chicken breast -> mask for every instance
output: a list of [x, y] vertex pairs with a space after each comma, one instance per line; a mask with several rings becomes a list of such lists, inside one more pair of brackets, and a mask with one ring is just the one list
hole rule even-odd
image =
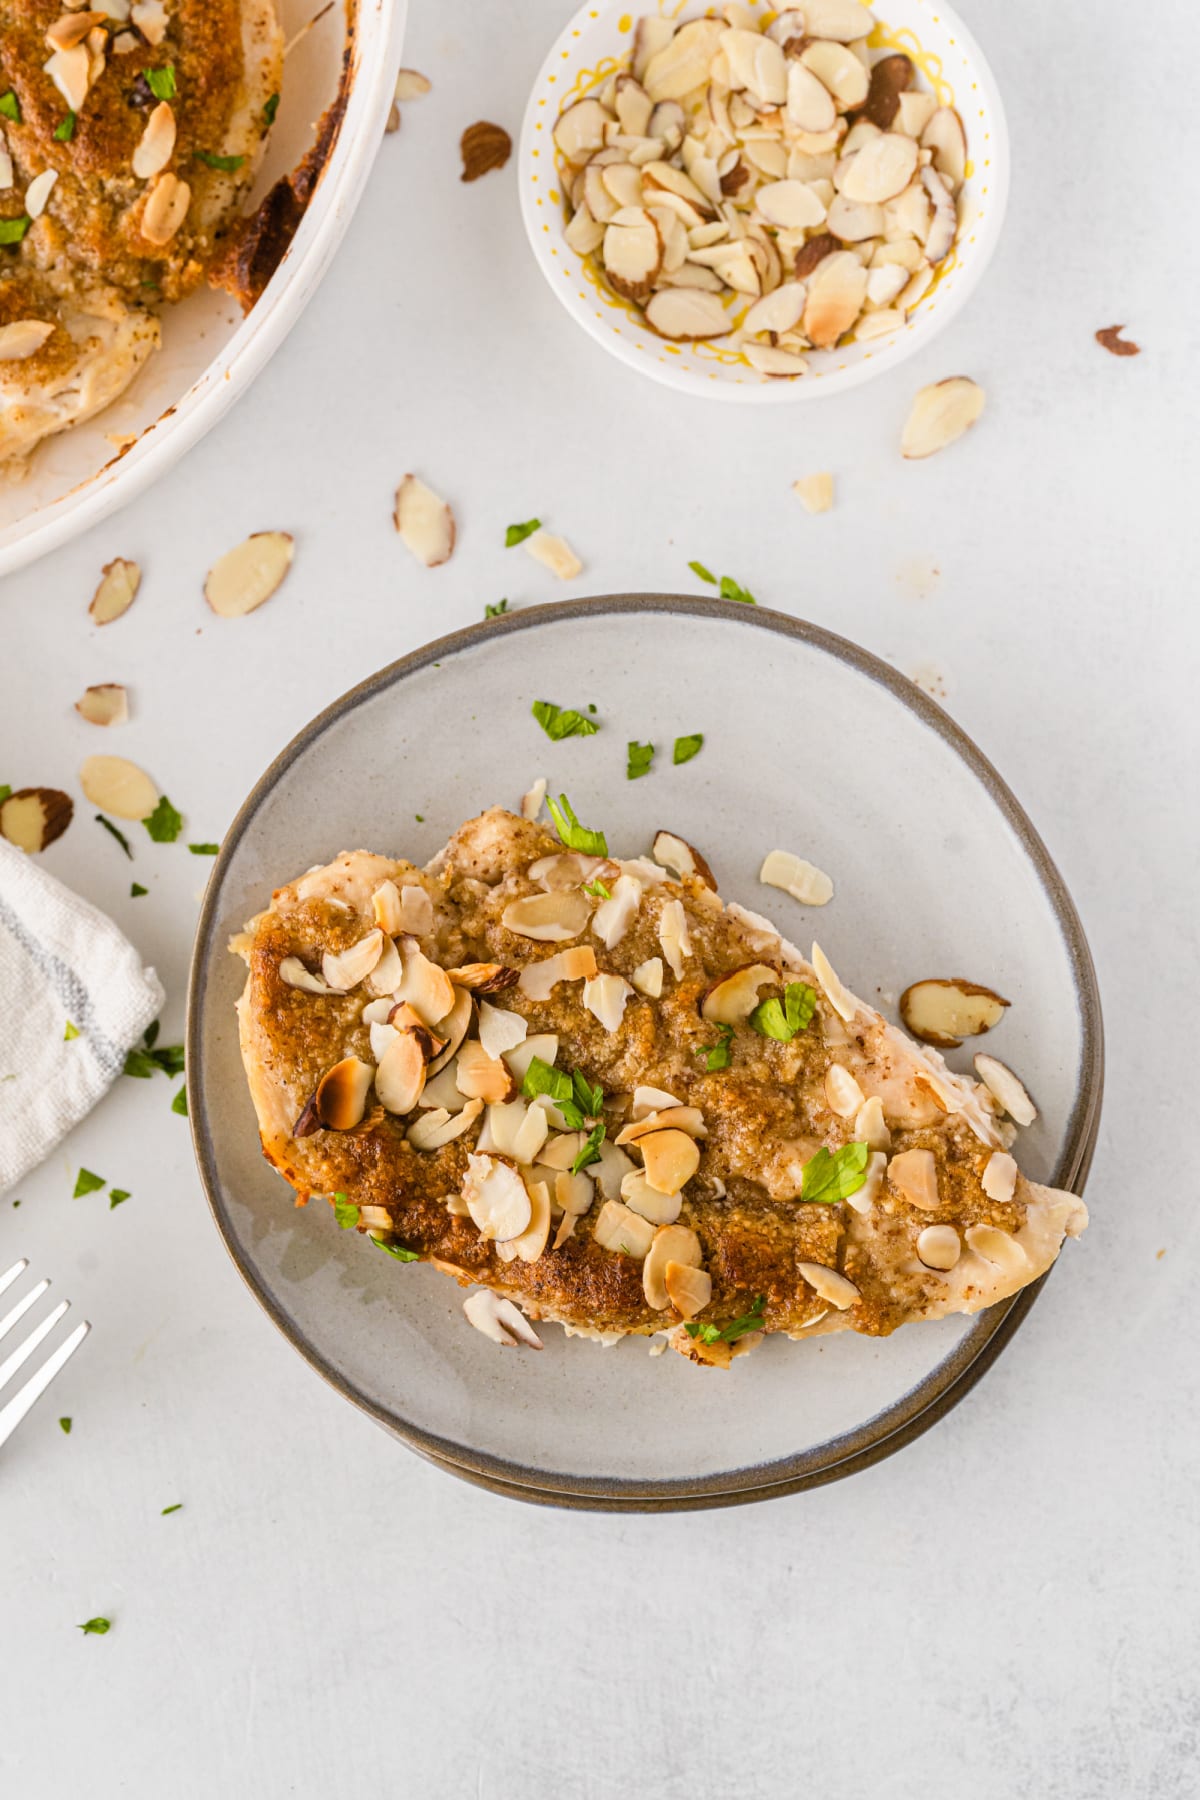
[[672, 1331], [672, 1345], [695, 1360], [723, 1365], [767, 1331], [803, 1337], [847, 1329], [884, 1336], [908, 1321], [982, 1309], [1039, 1277], [1088, 1218], [1078, 1197], [1027, 1182], [1008, 1151], [1016, 1131], [986, 1088], [962, 1077], [846, 990], [817, 947], [807, 960], [755, 914], [725, 903], [699, 874], [673, 875], [646, 858], [612, 858], [600, 833], [574, 851], [541, 826], [496, 808], [465, 824], [428, 869], [359, 850], [285, 885], [233, 945], [250, 963], [239, 1012], [243, 1057], [266, 1155], [304, 1201], [322, 1195], [362, 1232], [586, 1336]]

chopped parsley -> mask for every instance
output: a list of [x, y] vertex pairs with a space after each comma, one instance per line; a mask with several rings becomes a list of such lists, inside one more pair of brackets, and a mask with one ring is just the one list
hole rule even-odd
[[181, 1086], [171, 1104], [171, 1112], [187, 1118], [188, 1110], [186, 1088]]
[[704, 743], [704, 736], [700, 732], [676, 738], [673, 751], [673, 764], [678, 765], [688, 762], [698, 754]]
[[706, 1056], [706, 1068], [708, 1072], [716, 1072], [729, 1066], [731, 1058], [731, 1043], [734, 1029], [729, 1024], [719, 1023], [716, 1028], [718, 1035], [716, 1043], [698, 1047], [694, 1054]]
[[59, 1417], [59, 1423], [60, 1427], [65, 1434], [69, 1435], [71, 1431], [73, 1422], [70, 1416]]
[[158, 1069], [171, 1078], [182, 1073], [185, 1065], [185, 1053], [182, 1045], [156, 1046], [160, 1023], [154, 1020], [144, 1035], [143, 1045], [133, 1047], [127, 1054], [123, 1072], [127, 1075], [141, 1079], [150, 1079]]
[[600, 1147], [606, 1135], [606, 1128], [604, 1122], [598, 1122], [590, 1132], [586, 1141], [571, 1164], [571, 1174], [578, 1174], [586, 1167], [600, 1160]]
[[571, 736], [586, 736], [595, 734], [600, 728], [597, 724], [575, 709], [564, 709], [548, 701], [538, 700], [533, 703], [531, 710], [534, 717], [553, 741], [558, 741]]
[[[579, 1070], [570, 1075], [535, 1056], [531, 1060], [522, 1083], [522, 1093], [530, 1101], [543, 1094], [548, 1096], [561, 1114], [569, 1129], [582, 1131], [589, 1119], [598, 1120], [604, 1104], [604, 1090], [598, 1085], [593, 1088]], [[597, 1159], [599, 1143], [605, 1135], [601, 1129], [594, 1154], [586, 1158], [589, 1162]]]
[[163, 1508], [160, 1516], [167, 1516], [176, 1512], [182, 1509], [183, 1503], [175, 1503]]
[[871, 1146], [865, 1143], [848, 1143], [832, 1154], [823, 1146], [803, 1168], [801, 1199], [803, 1203], [833, 1204], [849, 1198], [865, 1185]]
[[611, 899], [610, 891], [602, 881], [596, 880], [586, 884], [583, 891], [593, 897], [606, 901]]
[[130, 1191], [117, 1188], [110, 1188], [110, 1210], [114, 1209], [125, 1201], [131, 1197]]
[[162, 843], [175, 841], [179, 836], [183, 823], [182, 815], [176, 810], [166, 796], [162, 795], [152, 813], [142, 821], [153, 841]]
[[130, 897], [140, 897], [148, 894], [148, 889], [140, 883], [132, 882], [130, 892]]
[[721, 598], [750, 605], [756, 605], [757, 601], [750, 591], [744, 588], [731, 576], [716, 577], [702, 564], [693, 560], [687, 565], [700, 579], [710, 585], [718, 587]]
[[63, 1037], [65, 1041], [70, 1041], [76, 1039], [80, 1036], [80, 1032], [73, 1022], [68, 1019], [65, 1024]]
[[522, 523], [511, 524], [507, 527], [505, 535], [505, 548], [513, 547], [523, 542], [541, 527], [541, 519], [535, 518]]
[[550, 812], [560, 839], [566, 847], [583, 853], [607, 857], [608, 849], [604, 832], [583, 827], [579, 822], [566, 795], [561, 794], [557, 803], [547, 794], [546, 804]]
[[107, 1634], [111, 1628], [111, 1621], [103, 1617], [93, 1617], [77, 1627], [85, 1634], [98, 1635]]
[[756, 1296], [750, 1311], [723, 1327], [695, 1322], [687, 1322], [685, 1328], [689, 1336], [699, 1339], [706, 1344], [720, 1342], [733, 1343], [748, 1333], [761, 1329], [764, 1322], [765, 1296]]
[[63, 142], [71, 141], [75, 132], [77, 117], [75, 111], [68, 111], [58, 125], [53, 135], [56, 141]]
[[127, 856], [132, 860], [133, 853], [128, 840], [125, 836], [111, 821], [101, 814], [96, 814], [95, 818], [96, 822], [100, 823], [120, 845]]
[[408, 1249], [402, 1245], [386, 1243], [377, 1237], [370, 1240], [379, 1248], [395, 1259], [402, 1262], [411, 1262], [420, 1260], [419, 1254]]
[[642, 744], [634, 740], [627, 743], [627, 779], [632, 780], [649, 773], [655, 752], [655, 746], [651, 743]]
[[787, 983], [783, 1000], [771, 998], [758, 1004], [749, 1016], [749, 1024], [759, 1034], [784, 1043], [789, 1042], [811, 1022], [816, 1006], [816, 995], [814, 990], [805, 983]]
[[349, 1201], [348, 1196], [342, 1192], [338, 1192], [333, 1195], [335, 1220], [339, 1228], [346, 1229], [356, 1227], [359, 1221], [360, 1211], [357, 1205]]
[[485, 618], [501, 617], [507, 613], [509, 603], [507, 598], [503, 598], [496, 604], [485, 603]]
[[199, 856], [216, 856], [219, 852], [219, 843], [189, 843], [188, 848], [190, 853]]
[[268, 129], [273, 125], [280, 101], [279, 93], [274, 93], [265, 102], [262, 115], [264, 126]]
[[143, 1035], [143, 1043], [148, 1049], [156, 1045], [160, 1030], [160, 1020], [154, 1019], [146, 1029]]
[[701, 562], [692, 560], [688, 563], [688, 567], [696, 574], [698, 578], [710, 585], [717, 585], [717, 579]]
[[160, 101], [169, 101], [176, 97], [175, 69], [173, 63], [168, 63], [159, 68], [144, 68], [143, 73], [153, 96]]
[[0, 115], [16, 123], [22, 123], [22, 117], [18, 97], [12, 88], [0, 96]]
[[0, 805], [10, 797], [13, 791], [11, 784], [0, 784]]
[[28, 215], [22, 215], [15, 218], [0, 219], [0, 245], [10, 245], [18, 243], [24, 238], [32, 222]]
[[106, 1179], [81, 1166], [78, 1172], [72, 1198], [78, 1198], [102, 1189], [106, 1186]]
[[193, 153], [195, 159], [200, 161], [208, 167], [225, 172], [234, 172], [242, 167], [246, 160], [245, 155], [220, 155], [197, 149]]

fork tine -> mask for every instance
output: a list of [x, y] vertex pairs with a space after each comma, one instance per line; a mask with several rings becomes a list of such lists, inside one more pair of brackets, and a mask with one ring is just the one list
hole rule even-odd
[[0, 1320], [0, 1340], [4, 1337], [19, 1321], [35, 1302], [46, 1292], [50, 1285], [49, 1279], [43, 1279]]
[[0, 1447], [4, 1444], [35, 1403], [82, 1342], [91, 1329], [87, 1320], [81, 1322], [47, 1360], [24, 1384], [0, 1411]]
[[0, 1275], [0, 1293], [4, 1292], [28, 1267], [28, 1259], [21, 1258]]
[[52, 1311], [7, 1358], [0, 1366], [0, 1389], [2, 1389], [69, 1309], [69, 1301], [62, 1301]]

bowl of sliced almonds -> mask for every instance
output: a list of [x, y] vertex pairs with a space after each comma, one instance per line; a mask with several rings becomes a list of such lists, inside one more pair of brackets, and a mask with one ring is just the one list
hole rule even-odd
[[774, 404], [856, 385], [907, 357], [949, 321], [980, 280], [1000, 233], [1009, 182], [1008, 136], [996, 82], [970, 33], [940, 0], [812, 0], [779, 12], [756, 0], [716, 7], [699, 0], [654, 0], [640, 17], [598, 0], [569, 21], [538, 72], [526, 113], [519, 154], [522, 211], [536, 258], [560, 301], [584, 329], [622, 361], [675, 388], [725, 399]]

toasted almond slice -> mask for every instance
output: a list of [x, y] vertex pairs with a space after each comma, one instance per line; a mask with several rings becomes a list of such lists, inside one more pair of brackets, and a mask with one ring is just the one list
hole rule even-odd
[[42, 347], [54, 331], [54, 323], [33, 319], [23, 319], [0, 327], [0, 362], [22, 361], [30, 358]]
[[122, 819], [143, 820], [154, 811], [159, 799], [159, 791], [149, 776], [135, 764], [122, 757], [96, 755], [86, 758], [80, 769], [80, 781], [85, 797], [103, 811]]
[[659, 288], [650, 298], [645, 307], [645, 320], [658, 335], [675, 341], [709, 339], [727, 335], [733, 327], [717, 295], [692, 286]]
[[742, 321], [742, 330], [748, 334], [767, 332], [781, 333], [791, 331], [799, 324], [803, 314], [807, 291], [804, 282], [789, 281], [783, 283], [751, 306]]
[[[653, 1132], [668, 1129], [679, 1129], [694, 1138], [702, 1139], [708, 1136], [701, 1109], [674, 1102], [643, 1113], [625, 1126], [615, 1140], [618, 1147], [635, 1142]], [[635, 1090], [635, 1113], [637, 1109], [636, 1095], [656, 1092], [651, 1089]], [[662, 1096], [671, 1102], [672, 1096]]]
[[654, 837], [652, 851], [654, 859], [676, 877], [687, 875], [696, 877], [713, 891], [717, 891], [717, 883], [710, 866], [700, 852], [679, 836], [666, 830], [659, 830]]
[[241, 617], [256, 609], [276, 592], [290, 569], [294, 554], [294, 539], [291, 534], [277, 531], [253, 533], [218, 559], [206, 576], [204, 587], [205, 598], [214, 612], [224, 618]]
[[532, 1204], [529, 1193], [517, 1170], [509, 1163], [493, 1156], [472, 1154], [468, 1156], [468, 1170], [462, 1189], [470, 1216], [482, 1235], [489, 1240], [505, 1242], [517, 1237], [529, 1227], [532, 1215]]
[[485, 1000], [479, 1002], [478, 1025], [480, 1043], [489, 1057], [496, 1059], [523, 1042], [528, 1034], [527, 1022], [521, 1016], [509, 1010], [494, 1006]]
[[942, 450], [962, 436], [980, 417], [985, 405], [985, 392], [971, 379], [960, 375], [923, 388], [914, 399], [901, 441], [902, 453], [906, 459], [922, 459]]
[[998, 1203], [1005, 1204], [1011, 1201], [1014, 1195], [1018, 1173], [1018, 1167], [1013, 1157], [1005, 1151], [996, 1151], [991, 1155], [981, 1178], [983, 1190], [988, 1197]]
[[682, 1208], [681, 1193], [664, 1194], [651, 1185], [642, 1170], [634, 1168], [624, 1175], [620, 1184], [620, 1192], [623, 1202], [640, 1217], [655, 1225], [670, 1225], [677, 1220]]
[[647, 297], [662, 266], [663, 256], [663, 239], [656, 222], [643, 206], [621, 208], [606, 228], [602, 252], [606, 278], [616, 292], [627, 299], [641, 301]]
[[297, 956], [289, 956], [282, 959], [278, 967], [279, 978], [286, 985], [316, 994], [329, 995], [336, 991], [320, 976], [307, 969], [303, 962]]
[[953, 195], [957, 193], [964, 180], [967, 149], [965, 133], [959, 114], [950, 107], [939, 107], [930, 117], [921, 134], [921, 147], [933, 151], [933, 166]]
[[576, 1217], [584, 1216], [590, 1210], [595, 1198], [595, 1189], [591, 1180], [582, 1172], [571, 1174], [569, 1166], [556, 1173], [554, 1185], [555, 1203], [564, 1211]]
[[431, 90], [431, 81], [416, 69], [401, 68], [398, 73], [394, 93], [395, 102], [402, 104], [424, 96]]
[[130, 12], [131, 23], [143, 40], [153, 46], [160, 44], [165, 37], [169, 23], [164, 0], [133, 0]]
[[845, 1203], [854, 1211], [862, 1216], [867, 1216], [872, 1212], [884, 1181], [888, 1158], [884, 1151], [872, 1151], [868, 1157], [863, 1186], [847, 1198]]
[[456, 1082], [459, 1092], [468, 1098], [480, 1098], [491, 1105], [510, 1099], [515, 1086], [510, 1068], [503, 1060], [491, 1058], [476, 1039], [462, 1043], [458, 1056]]
[[548, 1125], [544, 1109], [540, 1107], [531, 1108], [519, 1096], [510, 1101], [495, 1103], [489, 1106], [487, 1119], [477, 1145], [478, 1151], [496, 1153], [518, 1162], [525, 1160], [520, 1157], [517, 1146], [522, 1130], [527, 1124], [532, 1114], [541, 1114], [540, 1121], [534, 1118], [534, 1128], [541, 1133], [534, 1151], [535, 1155], [545, 1141]]
[[989, 988], [961, 978], [927, 979], [907, 987], [900, 997], [899, 1010], [906, 1029], [914, 1036], [941, 1049], [959, 1048], [962, 1038], [983, 1034], [999, 1022], [1009, 1002]]
[[419, 1150], [428, 1151], [438, 1149], [462, 1135], [475, 1121], [483, 1109], [483, 1100], [472, 1099], [455, 1115], [442, 1108], [433, 1109], [425, 1113], [407, 1128], [407, 1141]]
[[[547, 1182], [525, 1176], [524, 1181], [531, 1203], [530, 1221], [524, 1231], [503, 1246], [510, 1255], [527, 1263], [537, 1261], [545, 1249], [551, 1222], [551, 1200]], [[535, 1108], [531, 1110], [535, 1115], [541, 1109]]]
[[847, 199], [844, 194], [839, 194], [829, 207], [827, 222], [829, 230], [843, 243], [856, 244], [879, 238], [884, 230], [883, 209], [878, 205], [858, 203]]
[[827, 1070], [824, 1082], [825, 1098], [831, 1110], [839, 1117], [848, 1118], [855, 1116], [866, 1101], [863, 1091], [855, 1077], [842, 1065], [835, 1062]]
[[315, 1111], [320, 1124], [329, 1129], [350, 1130], [362, 1120], [375, 1071], [372, 1065], [352, 1056], [337, 1063], [323, 1075], [317, 1087], [314, 1100]]
[[341, 953], [325, 952], [322, 958], [322, 974], [329, 987], [338, 992], [347, 992], [366, 979], [379, 961], [384, 948], [384, 935], [379, 929], [375, 929]]
[[441, 1022], [451, 1015], [456, 1004], [457, 991], [444, 970], [424, 955], [415, 939], [406, 937], [403, 942], [403, 972], [401, 981], [394, 990], [396, 999], [410, 1004], [428, 1028], [435, 1031], [439, 1037], [449, 1037], [441, 1028]]
[[575, 851], [559, 851], [538, 858], [527, 866], [527, 875], [547, 890], [559, 890], [574, 889], [598, 879], [604, 882], [613, 879], [617, 873], [616, 865], [607, 859], [585, 855]]
[[174, 113], [168, 102], [162, 101], [151, 111], [139, 142], [133, 153], [131, 165], [134, 176], [141, 180], [147, 180], [160, 173], [171, 159], [176, 143], [176, 123]]
[[845, 250], [824, 256], [810, 277], [803, 326], [805, 336], [818, 348], [830, 348], [852, 326], [860, 311], [866, 295], [867, 273], [856, 255]]
[[669, 1108], [679, 1107], [683, 1104], [677, 1097], [661, 1089], [646, 1085], [640, 1085], [634, 1088], [631, 1105], [632, 1116], [635, 1120], [645, 1118], [654, 1112]]
[[168, 170], [158, 175], [149, 191], [141, 216], [140, 231], [143, 238], [152, 245], [160, 247], [170, 242], [176, 235], [183, 223], [190, 205], [191, 191], [189, 184]]
[[832, 473], [825, 472], [797, 479], [793, 484], [793, 490], [808, 513], [813, 515], [829, 511], [833, 505], [834, 491], [834, 478]]
[[657, 1192], [669, 1195], [678, 1194], [699, 1168], [700, 1152], [693, 1138], [676, 1128], [651, 1132], [638, 1140], [646, 1179]]
[[491, 962], [466, 964], [446, 971], [449, 980], [457, 987], [461, 987], [478, 994], [494, 994], [506, 991], [518, 983], [519, 971], [506, 965]]
[[940, 1204], [936, 1162], [932, 1151], [927, 1149], [909, 1149], [892, 1157], [888, 1164], [887, 1173], [889, 1182], [902, 1199], [921, 1210], [936, 1210]]
[[73, 817], [73, 803], [68, 795], [58, 790], [44, 787], [20, 789], [8, 795], [0, 805], [0, 837], [29, 854], [38, 853], [64, 834]]
[[376, 922], [383, 931], [395, 935], [403, 929], [403, 919], [399, 891], [394, 881], [386, 878], [374, 891], [372, 898], [373, 911]]
[[74, 707], [86, 721], [101, 726], [126, 723], [129, 716], [127, 692], [123, 685], [110, 683], [89, 686]]
[[661, 998], [664, 972], [661, 958], [655, 957], [646, 960], [637, 966], [632, 973], [631, 978], [634, 987], [640, 992], [650, 998]]
[[932, 205], [933, 215], [924, 243], [925, 254], [929, 263], [935, 266], [945, 258], [953, 246], [958, 231], [958, 215], [954, 199], [943, 179], [934, 168], [927, 166], [921, 170], [921, 182]]
[[[538, 1165], [559, 1172], [569, 1172], [573, 1162], [584, 1146], [586, 1135], [583, 1131], [557, 1133], [545, 1143], [538, 1156]], [[580, 1179], [586, 1181], [587, 1177], [581, 1173]], [[537, 1110], [545, 1112], [544, 1107], [538, 1106]]]
[[954, 1268], [961, 1256], [961, 1242], [954, 1226], [947, 1224], [927, 1226], [919, 1234], [916, 1241], [917, 1254], [922, 1263], [935, 1270], [944, 1272]]
[[[607, 949], [613, 949], [627, 934], [638, 914], [643, 892], [642, 884], [633, 876], [622, 874], [614, 885], [609, 898], [600, 904], [593, 915], [591, 925], [592, 931]], [[588, 1003], [585, 995], [584, 1005]]]
[[855, 1018], [861, 1005], [856, 998], [844, 985], [818, 944], [814, 942], [812, 947], [811, 962], [823, 992], [833, 1009], [844, 1022], [849, 1023]]
[[586, 897], [578, 891], [560, 890], [542, 894], [528, 895], [511, 902], [502, 913], [502, 922], [507, 930], [538, 942], [565, 942], [578, 937], [588, 926], [590, 910]]
[[521, 972], [518, 984], [522, 993], [534, 1002], [545, 1002], [559, 981], [589, 980], [598, 973], [594, 950], [589, 946], [580, 946], [559, 953], [535, 963], [528, 964]]
[[769, 224], [786, 229], [807, 229], [823, 224], [827, 209], [812, 188], [803, 182], [785, 179], [766, 183], [758, 189], [755, 199], [756, 210]]
[[52, 50], [68, 50], [83, 42], [92, 30], [105, 24], [109, 15], [105, 12], [92, 10], [68, 11], [49, 26], [45, 34], [45, 41]]
[[719, 49], [724, 27], [718, 20], [699, 19], [688, 22], [678, 29], [664, 47], [651, 56], [639, 77], [651, 101], [680, 100], [706, 84], [713, 59]]
[[582, 572], [583, 564], [564, 538], [539, 529], [524, 540], [524, 547], [527, 553], [561, 580], [572, 580]]
[[896, 133], [885, 131], [858, 150], [841, 186], [841, 192], [845, 200], [864, 204], [881, 203], [896, 198], [907, 189], [914, 176], [918, 161], [918, 147], [912, 138]]
[[826, 39], [811, 42], [801, 54], [800, 62], [812, 72], [833, 97], [838, 111], [845, 112], [862, 105], [866, 100], [869, 89], [869, 75], [859, 58], [841, 42]]
[[455, 546], [456, 524], [452, 509], [422, 481], [408, 472], [397, 487], [394, 510], [395, 527], [406, 547], [418, 562], [429, 568], [440, 566], [449, 560]]
[[472, 996], [467, 990], [455, 987], [453, 1004], [446, 1014], [436, 1023], [435, 1032], [445, 1043], [443, 1050], [430, 1060], [428, 1074], [431, 1078], [447, 1067], [457, 1054], [471, 1023], [474, 1007]]
[[685, 1321], [694, 1318], [710, 1304], [712, 1295], [712, 1280], [710, 1275], [702, 1269], [671, 1260], [667, 1262], [665, 1270], [665, 1285], [671, 1304]]
[[821, 1299], [840, 1310], [846, 1310], [860, 1299], [860, 1290], [850, 1281], [837, 1271], [822, 1264], [808, 1261], [798, 1261], [795, 1266], [802, 1278], [814, 1289]]
[[554, 128], [553, 136], [556, 147], [569, 163], [584, 164], [590, 155], [604, 147], [604, 130], [611, 116], [597, 99], [588, 97], [567, 108], [560, 116]]
[[411, 1030], [399, 1031], [385, 1049], [375, 1073], [375, 1090], [381, 1104], [390, 1112], [399, 1116], [407, 1115], [416, 1105], [426, 1080], [426, 1061], [418, 1032]]
[[974, 1224], [967, 1227], [964, 1236], [968, 1247], [983, 1258], [999, 1267], [1007, 1276], [1016, 1276], [1028, 1268], [1028, 1256], [1023, 1246], [1009, 1233], [997, 1227], [985, 1224]]
[[643, 1265], [643, 1289], [647, 1303], [656, 1310], [663, 1311], [672, 1303], [666, 1280], [668, 1264], [680, 1269], [699, 1270], [702, 1258], [701, 1244], [694, 1231], [685, 1226], [669, 1224], [659, 1228], [655, 1233]]
[[781, 889], [806, 906], [824, 906], [833, 896], [833, 884], [828, 875], [811, 863], [787, 851], [773, 850], [764, 860], [759, 873], [759, 882]]
[[471, 1325], [492, 1341], [505, 1347], [517, 1347], [520, 1343], [537, 1350], [543, 1349], [542, 1342], [523, 1315], [511, 1300], [483, 1287], [467, 1298], [463, 1304], [463, 1311]]
[[618, 1201], [607, 1200], [597, 1216], [594, 1232], [594, 1239], [600, 1247], [613, 1252], [626, 1254], [639, 1261], [643, 1260], [649, 1251], [655, 1235], [655, 1226]]
[[676, 980], [682, 979], [684, 962], [692, 953], [692, 946], [683, 905], [679, 900], [668, 900], [661, 906], [659, 921], [659, 940], [666, 960]]
[[797, 129], [811, 133], [824, 133], [833, 128], [838, 116], [832, 95], [816, 74], [799, 59], [788, 60], [786, 108], [789, 123]]
[[45, 211], [51, 193], [58, 180], [58, 170], [50, 169], [41, 172], [28, 184], [25, 195], [25, 210], [30, 219], [38, 219]]
[[871, 1096], [864, 1101], [855, 1118], [854, 1141], [866, 1142], [873, 1151], [885, 1152], [891, 1149], [891, 1134], [886, 1122], [881, 1099], [877, 1096]]
[[139, 565], [122, 558], [118, 558], [103, 566], [101, 578], [89, 606], [89, 614], [96, 624], [103, 625], [121, 616], [131, 605], [140, 585], [141, 573]]
[[466, 128], [461, 135], [460, 146], [462, 161], [461, 182], [473, 182], [490, 171], [503, 168], [511, 156], [512, 140], [506, 129], [493, 121], [481, 120]]
[[609, 1034], [614, 1034], [620, 1029], [626, 1005], [634, 990], [621, 976], [609, 973], [599, 975], [585, 982], [582, 994], [582, 1004]]
[[743, 1024], [758, 1003], [759, 990], [765, 985], [778, 983], [781, 978], [778, 967], [759, 962], [744, 966], [721, 978], [706, 991], [700, 1006], [701, 1017], [710, 1022], [735, 1026]]
[[546, 778], [540, 776], [522, 797], [520, 809], [522, 818], [532, 822], [539, 817], [544, 802], [548, 784]]
[[54, 52], [43, 66], [44, 73], [48, 75], [69, 109], [78, 113], [86, 101], [91, 78], [92, 59], [85, 43], [81, 42]]
[[1007, 1065], [990, 1055], [980, 1052], [974, 1058], [974, 1065], [977, 1075], [1005, 1113], [1019, 1126], [1028, 1127], [1037, 1119], [1038, 1111], [1020, 1080]]

